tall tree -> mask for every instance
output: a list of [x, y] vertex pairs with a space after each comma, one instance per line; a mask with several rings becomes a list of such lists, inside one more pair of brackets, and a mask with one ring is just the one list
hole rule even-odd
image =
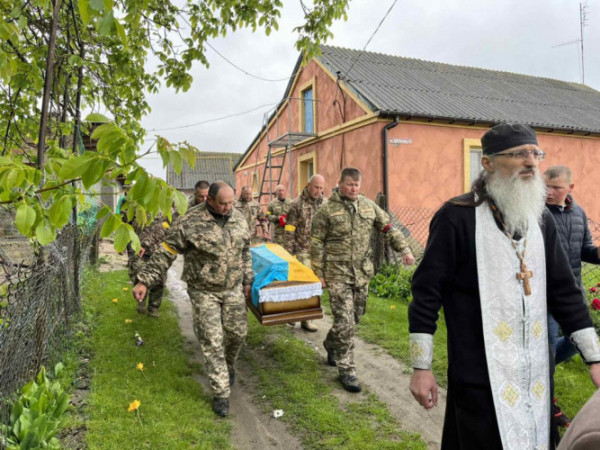
[[[193, 61], [209, 66], [204, 47], [208, 40], [243, 28], [262, 29], [267, 35], [276, 30], [283, 5], [279, 0], [0, 0], [0, 180], [0, 204], [13, 206], [16, 212], [15, 223], [19, 231], [44, 245], [54, 240], [57, 231], [67, 223], [73, 206], [85, 203], [85, 196], [98, 181], [124, 179], [133, 186], [128, 194], [125, 209], [128, 221], [135, 219], [142, 224], [160, 212], [170, 217], [172, 204], [182, 213], [187, 206], [185, 197], [162, 180], [151, 176], [138, 163], [140, 145], [146, 136], [139, 120], [150, 110], [145, 96], [157, 92], [162, 82], [178, 91], [188, 91], [193, 81], [190, 71]], [[297, 48], [309, 59], [331, 35], [329, 28], [333, 21], [344, 17], [350, 0], [315, 0], [309, 8], [301, 0], [305, 22], [294, 30], [298, 33]], [[104, 205], [99, 209], [97, 218], [106, 218], [102, 230], [103, 237], [116, 232], [116, 247], [121, 250], [130, 241], [137, 249], [139, 242], [132, 227]], [[173, 144], [158, 136], [155, 147], [165, 166], [171, 161], [176, 171], [180, 171], [184, 162], [194, 167], [197, 150], [188, 143]], [[82, 134], [97, 140], [97, 151], [81, 151]], [[101, 104], [112, 118], [93, 113], [81, 120], [81, 109], [97, 109]], [[155, 70], [147, 69], [145, 62], [151, 53], [159, 63]]]

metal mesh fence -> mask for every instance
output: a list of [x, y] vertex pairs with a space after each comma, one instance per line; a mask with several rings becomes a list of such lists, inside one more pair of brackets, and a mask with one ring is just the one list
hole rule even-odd
[[[394, 222], [404, 233], [408, 240], [417, 262], [421, 259], [426, 245], [429, 234], [429, 224], [435, 213], [435, 210], [423, 208], [398, 206], [390, 208], [389, 212]], [[600, 282], [600, 265], [582, 263], [582, 278], [584, 287], [588, 287], [599, 282]], [[600, 245], [600, 224], [595, 222], [588, 218], [588, 225], [593, 239], [594, 245]], [[400, 263], [401, 259], [395, 254], [386, 249], [386, 256], [388, 261], [392, 263]]]
[[13, 216], [3, 211], [0, 215], [0, 422], [6, 423], [9, 412], [9, 399], [37, 373], [42, 365], [51, 366], [59, 360], [69, 341], [71, 324], [81, 305], [79, 287], [82, 270], [88, 262], [94, 246], [96, 231], [95, 227], [78, 227], [70, 224], [63, 229], [55, 242], [43, 248], [41, 252], [35, 252], [29, 240], [19, 235], [13, 224]]

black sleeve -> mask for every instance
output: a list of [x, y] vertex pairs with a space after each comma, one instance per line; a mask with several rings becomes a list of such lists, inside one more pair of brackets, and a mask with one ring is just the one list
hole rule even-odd
[[600, 264], [600, 258], [598, 254], [598, 248], [593, 243], [592, 237], [591, 233], [589, 229], [587, 218], [583, 211], [582, 217], [583, 215], [584, 234], [582, 246], [581, 251], [581, 260], [585, 262], [596, 264]]
[[559, 241], [555, 223], [550, 214], [545, 214], [544, 229], [546, 260], [547, 298], [549, 311], [559, 324], [565, 333], [569, 335], [575, 331], [593, 326], [586, 302], [572, 272], [566, 255]]
[[421, 333], [434, 334], [441, 306], [445, 288], [452, 278], [455, 270], [457, 258], [456, 253], [457, 236], [455, 227], [448, 216], [448, 207], [442, 207], [434, 216], [430, 224], [429, 236], [424, 255], [414, 274], [412, 282], [412, 291], [413, 299], [409, 306], [408, 316], [409, 320], [409, 332], [414, 333]]

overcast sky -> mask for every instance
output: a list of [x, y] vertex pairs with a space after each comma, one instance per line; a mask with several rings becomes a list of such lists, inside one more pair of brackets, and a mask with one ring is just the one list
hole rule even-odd
[[[438, 62], [553, 78], [564, 81], [581, 82], [580, 42], [556, 47], [580, 39], [579, 1], [574, 0], [414, 0], [397, 0], [396, 4], [365, 50]], [[210, 69], [198, 64], [193, 67], [194, 86], [187, 92], [177, 94], [171, 89], [163, 87], [159, 94], [148, 97], [153, 111], [142, 122], [150, 137], [158, 134], [173, 142], [187, 141], [202, 151], [244, 152], [262, 126], [264, 113], [272, 111], [273, 106], [282, 98], [287, 82], [265, 82], [245, 74], [224, 60], [211, 49], [206, 48]], [[291, 30], [303, 22], [299, 0], [283, 0], [284, 4], [279, 31], [266, 37], [263, 32], [238, 31], [225, 38], [212, 40], [210, 44], [224, 56], [245, 71], [263, 78], [280, 79], [290, 77], [299, 54], [293, 47], [297, 37]], [[332, 28], [334, 37], [326, 44], [362, 50], [394, 0], [350, 0], [348, 20], [335, 23]], [[588, 1], [587, 24], [584, 30], [585, 84], [600, 91], [600, 1]], [[165, 177], [159, 158], [155, 157], [144, 160], [143, 165], [156, 175]], [[193, 126], [189, 125], [250, 111], [254, 112]]]

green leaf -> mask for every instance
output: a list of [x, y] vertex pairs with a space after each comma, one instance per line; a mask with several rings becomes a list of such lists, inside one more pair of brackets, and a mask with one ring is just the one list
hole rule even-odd
[[107, 36], [113, 31], [114, 27], [114, 17], [112, 11], [108, 11], [108, 12], [104, 14], [97, 24], [98, 33], [102, 36]]
[[110, 119], [103, 115], [98, 113], [90, 113], [84, 120], [85, 122], [96, 123], [110, 123], [111, 121]]
[[78, 156], [69, 158], [65, 163], [62, 168], [60, 172], [59, 176], [64, 180], [74, 179], [79, 177], [88, 170], [90, 163], [91, 165], [92, 160], [91, 158], [95, 156], [88, 153]]
[[179, 213], [181, 215], [185, 214], [186, 213], [188, 204], [186, 196], [182, 193], [175, 189], [173, 189], [172, 196], [173, 201], [175, 205], [176, 209]]
[[182, 170], [182, 158], [179, 152], [174, 151], [170, 153], [170, 162], [172, 163], [173, 167], [174, 170], [177, 175], [180, 175]]
[[96, 219], [99, 220], [103, 218], [112, 212], [112, 211], [108, 206], [104, 205], [98, 212], [96, 215]]
[[98, 157], [92, 159], [86, 171], [82, 174], [81, 178], [85, 188], [88, 189], [98, 182], [104, 177], [107, 165], [106, 161]]
[[121, 252], [125, 250], [127, 245], [131, 240], [130, 230], [128, 228], [128, 224], [122, 223], [117, 230], [114, 241], [114, 247], [117, 252]]
[[182, 145], [180, 149], [180, 152], [183, 158], [186, 162], [189, 167], [193, 169], [195, 168], [196, 162], [197, 150], [192, 147], [188, 145]]
[[122, 221], [120, 216], [116, 214], [111, 214], [105, 221], [101, 229], [101, 238], [105, 238], [111, 235], [115, 230], [122, 225]]
[[15, 220], [15, 224], [19, 232], [24, 236], [28, 236], [35, 221], [36, 214], [33, 208], [26, 204], [22, 204], [17, 210]]
[[35, 231], [36, 237], [40, 245], [44, 246], [49, 244], [56, 239], [56, 233], [54, 229], [49, 226], [43, 219], [38, 224]]
[[102, 0], [89, 0], [89, 4], [90, 8], [94, 10], [99, 12], [103, 10], [104, 8], [104, 1]]
[[136, 254], [137, 253], [138, 253], [141, 247], [141, 244], [139, 238], [132, 227], [131, 226], [127, 224], [128, 225], [129, 233], [129, 237], [131, 240], [131, 245]]
[[60, 198], [55, 200], [50, 207], [48, 213], [51, 224], [60, 229], [61, 228], [68, 223], [72, 210], [72, 205], [71, 200], [68, 196], [64, 196]]
[[127, 45], [127, 38], [124, 27], [123, 27], [117, 19], [115, 19], [114, 24], [118, 35], [122, 43], [125, 48]]

